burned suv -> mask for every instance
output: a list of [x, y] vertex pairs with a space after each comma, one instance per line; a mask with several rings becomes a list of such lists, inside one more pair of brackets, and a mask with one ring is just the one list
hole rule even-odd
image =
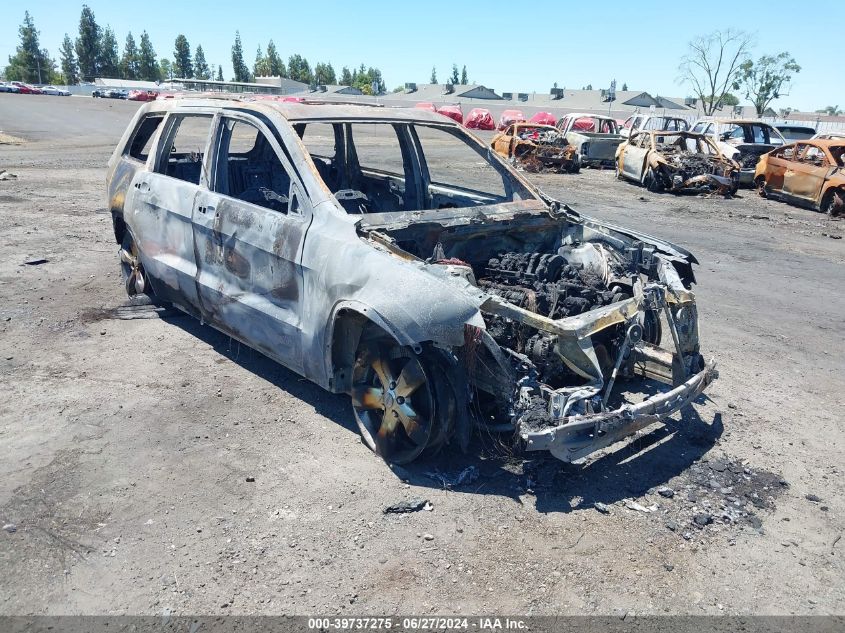
[[[675, 412], [696, 398], [717, 375], [713, 361], [705, 363], [700, 353], [691, 253], [664, 241], [595, 221], [544, 195], [479, 140], [447, 118], [417, 109], [200, 99], [150, 102], [139, 109], [109, 162], [109, 202], [128, 294], [144, 293], [182, 309], [329, 390], [348, 394], [364, 441], [387, 461], [406, 462], [449, 441], [465, 447], [474, 428], [514, 434], [527, 450], [546, 450], [565, 461], [581, 458]], [[634, 403], [621, 398], [621, 382], [644, 378], [669, 384], [669, 388]]]

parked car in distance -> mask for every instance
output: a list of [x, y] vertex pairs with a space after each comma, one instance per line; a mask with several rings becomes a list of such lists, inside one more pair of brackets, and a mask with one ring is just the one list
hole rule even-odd
[[685, 131], [689, 129], [689, 124], [684, 118], [662, 115], [636, 114], [627, 118], [619, 129], [619, 133], [627, 138], [635, 131], [645, 130]]
[[641, 130], [633, 133], [630, 138], [619, 146], [616, 156], [617, 177], [639, 183], [652, 192], [668, 191], [678, 193], [703, 193], [716, 192], [731, 196], [737, 190], [739, 166], [734, 160], [725, 157], [712, 139], [703, 135], [682, 131], [673, 132], [667, 131]]
[[152, 101], [156, 99], [158, 95], [158, 91], [152, 90], [132, 90], [128, 92], [127, 99], [134, 101]]
[[11, 93], [17, 93], [20, 91], [19, 87], [11, 83], [0, 82], [0, 92]]
[[363, 441], [387, 461], [406, 462], [450, 440], [465, 448], [473, 429], [517, 435], [528, 451], [549, 451], [564, 462], [580, 459], [672, 414], [694, 400], [718, 375], [714, 363], [700, 354], [693, 254], [664, 240], [588, 218], [547, 195], [460, 125], [438, 114], [411, 108], [392, 109], [346, 104], [295, 104], [214, 99], [176, 99], [141, 104], [110, 158], [106, 180], [107, 198], [127, 294], [147, 294], [191, 314], [332, 392], [348, 394]]
[[545, 168], [560, 171], [577, 172], [579, 168], [579, 157], [575, 148], [569, 144], [564, 136], [553, 126], [522, 122], [513, 124], [495, 135], [490, 144], [495, 152], [521, 166], [531, 173]]
[[526, 119], [522, 111], [517, 109], [505, 109], [502, 113], [499, 119], [497, 130], [502, 131], [507, 127], [513, 123], [525, 121]]
[[57, 96], [71, 96], [71, 93], [67, 90], [50, 85], [49, 85], [39, 88], [43, 94]]
[[798, 206], [808, 207], [832, 215], [838, 215], [845, 211], [845, 139], [818, 140], [812, 139], [793, 143], [774, 150], [762, 156], [756, 167], [754, 182], [759, 193], [763, 196], [782, 200]]
[[32, 85], [17, 81], [12, 81], [10, 84], [17, 87], [20, 94], [42, 94], [40, 89]]
[[770, 124], [757, 120], [729, 119], [725, 120], [715, 119], [711, 117], [702, 117], [691, 128], [691, 132], [704, 134], [712, 138], [716, 142], [723, 154], [739, 163], [740, 167], [740, 185], [753, 185], [755, 169], [760, 156], [776, 147], [784, 145], [786, 141], [778, 131]]
[[488, 131], [496, 129], [496, 126], [492, 114], [488, 109], [482, 108], [473, 108], [465, 117], [464, 122], [464, 126], [469, 129], [476, 129]]
[[813, 138], [815, 136], [816, 132], [815, 128], [808, 126], [804, 126], [788, 124], [775, 124], [774, 126], [781, 134], [785, 140], [789, 141], [804, 140]]
[[92, 92], [92, 97], [97, 98], [123, 99], [127, 99], [128, 95], [128, 91], [121, 89], [97, 89]]
[[580, 163], [582, 167], [598, 167], [614, 165], [615, 157], [617, 148], [624, 138], [618, 131], [616, 119], [607, 116], [587, 113], [572, 113], [564, 116], [557, 122], [556, 126], [565, 136], [568, 142], [575, 147], [580, 156]]
[[463, 115], [461, 107], [458, 105], [443, 105], [435, 111], [455, 121], [460, 124], [464, 123], [463, 122]]

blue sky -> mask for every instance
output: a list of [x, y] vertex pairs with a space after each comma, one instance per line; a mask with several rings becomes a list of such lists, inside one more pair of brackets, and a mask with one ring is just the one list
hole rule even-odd
[[[381, 67], [388, 89], [407, 81], [428, 82], [433, 65], [441, 82], [448, 76], [453, 62], [467, 67], [470, 80], [501, 91], [546, 92], [556, 81], [561, 88], [606, 87], [613, 78], [621, 85], [667, 96], [685, 97], [690, 91], [676, 82], [678, 62], [691, 38], [719, 28], [740, 28], [755, 34], [754, 55], [790, 51], [802, 67], [789, 95], [774, 104], [811, 111], [831, 104], [845, 108], [841, 41], [819, 26], [845, 23], [845, 2], [823, 2], [802, 6], [774, 0], [764, 3], [712, 0], [702, 3], [638, 0], [634, 2], [579, 2], [571, 6], [546, 0], [502, 3], [473, 0], [410, 2], [259, 1], [247, 2], [180, 2], [176, 0], [89, 0], [99, 25], [112, 25], [121, 47], [129, 30], [137, 37], [146, 28], [159, 55], [172, 58], [174, 37], [183, 32], [193, 48], [201, 43], [209, 63], [222, 65], [227, 79], [231, 77], [231, 47], [236, 29], [240, 30], [247, 62], [251, 67], [257, 46], [272, 38], [283, 57], [298, 51], [313, 65], [320, 61], [332, 63], [338, 73], [343, 65], [365, 64]], [[0, 62], [4, 63], [18, 43], [17, 29], [27, 9], [33, 15], [44, 46], [56, 57], [65, 31], [75, 38], [82, 3], [52, 0], [27, 0], [5, 4], [0, 32]]]

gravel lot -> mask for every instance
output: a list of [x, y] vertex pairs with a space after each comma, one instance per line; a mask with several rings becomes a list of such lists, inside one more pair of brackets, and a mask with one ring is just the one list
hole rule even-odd
[[[702, 349], [718, 359], [721, 375], [704, 404], [620, 448], [576, 466], [536, 457], [526, 461], [489, 439], [475, 440], [468, 455], [453, 451], [395, 474], [361, 444], [346, 397], [331, 395], [189, 317], [163, 312], [158, 318], [122, 319], [116, 309], [125, 302], [105, 199], [105, 162], [137, 105], [118, 101], [0, 94], [0, 131], [25, 143], [0, 145], [0, 167], [17, 176], [0, 182], [0, 525], [0, 614], [314, 613], [716, 614], [720, 613], [821, 614], [845, 611], [843, 428], [845, 349], [845, 222], [760, 198], [747, 189], [731, 200], [651, 194], [604, 171], [532, 176], [542, 188], [585, 213], [675, 241], [696, 253]], [[425, 473], [435, 470], [455, 475], [471, 465], [481, 472], [476, 480], [450, 491]], [[382, 514], [386, 505], [417, 498], [429, 500], [434, 509], [408, 514]]]

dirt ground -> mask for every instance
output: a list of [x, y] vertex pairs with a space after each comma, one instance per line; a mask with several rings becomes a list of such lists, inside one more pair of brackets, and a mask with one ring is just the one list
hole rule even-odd
[[[721, 377], [694, 410], [578, 466], [539, 456], [512, 455], [490, 438], [476, 439], [467, 455], [454, 451], [395, 473], [361, 444], [346, 397], [331, 395], [199, 322], [170, 312], [115, 310], [125, 303], [104, 189], [105, 163], [136, 106], [128, 102], [0, 94], [0, 131], [26, 142], [0, 145], [0, 239], [0, 558], [0, 614], [281, 614], [466, 614], [486, 612], [521, 614], [825, 614], [845, 611], [843, 464], [843, 371], [845, 367], [845, 222], [757, 197], [747, 189], [731, 200], [651, 194], [604, 171], [532, 176], [541, 187], [584, 213], [670, 239], [696, 253], [702, 348], [719, 362]], [[449, 490], [428, 473], [458, 474], [473, 465], [479, 478]], [[408, 514], [383, 514], [384, 507], [409, 499], [429, 499], [432, 509]]]

